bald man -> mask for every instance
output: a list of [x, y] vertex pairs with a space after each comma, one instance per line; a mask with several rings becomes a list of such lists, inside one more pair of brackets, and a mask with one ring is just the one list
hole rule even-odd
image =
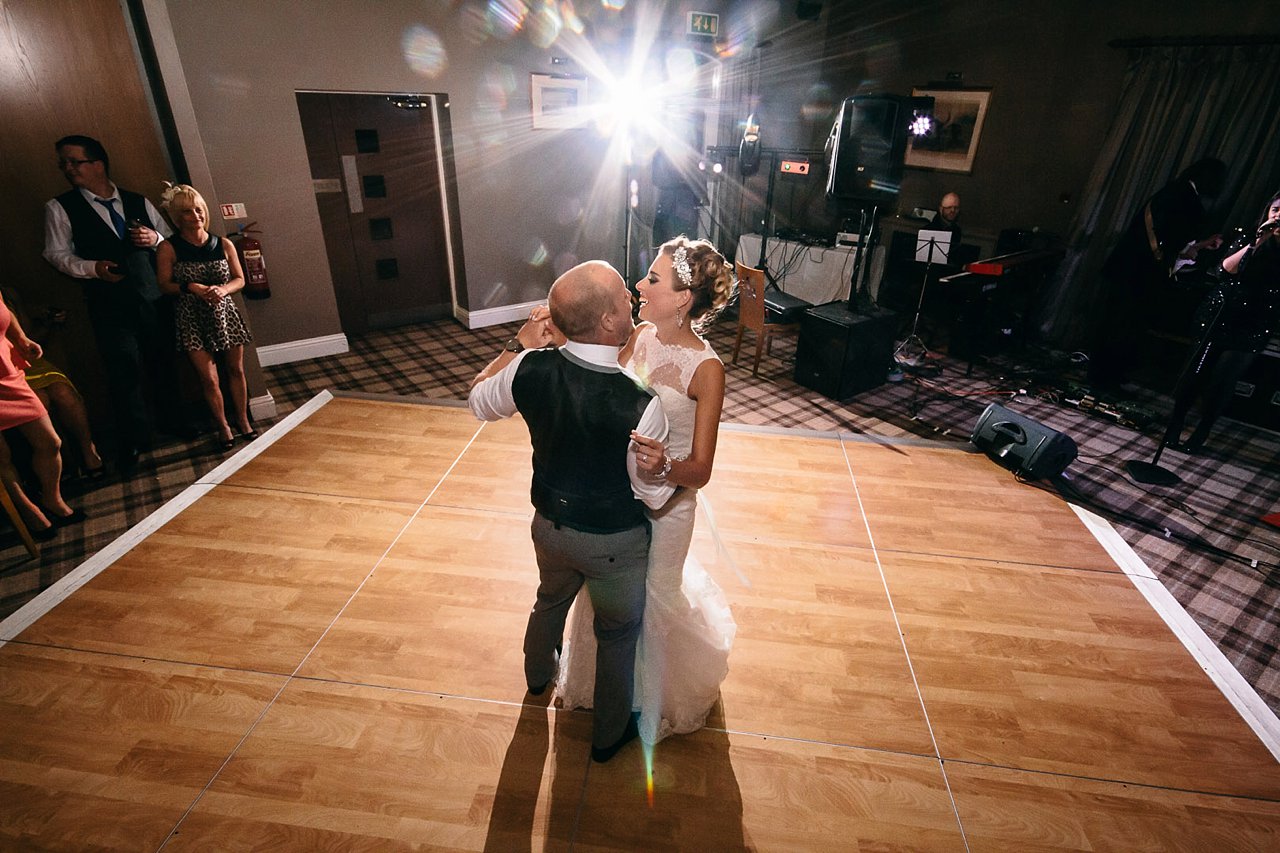
[[952, 233], [952, 247], [957, 246], [961, 241], [961, 229], [958, 223], [958, 219], [960, 212], [960, 197], [955, 192], [949, 192], [943, 196], [939, 204], [939, 212], [931, 224], [931, 230], [946, 230]]
[[567, 612], [584, 583], [595, 611], [594, 631], [598, 642], [591, 756], [597, 762], [607, 761], [639, 734], [632, 710], [635, 655], [645, 604], [645, 585], [650, 534], [644, 508], [659, 509], [676, 490], [666, 479], [651, 479], [637, 469], [632, 433], [666, 440], [668, 425], [658, 398], [618, 364], [618, 353], [632, 333], [631, 296], [621, 276], [607, 263], [594, 261], [574, 267], [552, 283], [548, 308], [539, 307], [499, 355], [475, 378], [468, 403], [475, 416], [488, 422], [521, 413], [529, 430], [533, 449], [531, 500], [535, 509], [531, 530], [541, 580], [524, 638], [525, 675], [530, 694], [541, 695], [554, 678]]

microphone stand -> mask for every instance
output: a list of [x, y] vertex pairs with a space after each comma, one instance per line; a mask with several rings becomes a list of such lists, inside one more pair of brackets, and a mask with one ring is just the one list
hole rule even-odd
[[[1181, 478], [1175, 473], [1159, 465], [1160, 458], [1168, 443], [1168, 429], [1175, 414], [1171, 412], [1155, 454], [1150, 462], [1139, 460], [1128, 460], [1123, 466], [1127, 474], [1136, 482], [1149, 485], [1172, 486], [1182, 482]], [[1174, 405], [1175, 409], [1186, 384], [1198, 371], [1207, 355], [1212, 335], [1215, 330], [1227, 303], [1226, 297], [1218, 307], [1212, 319], [1207, 325], [1198, 345], [1186, 362], [1175, 386], [1174, 395]]]

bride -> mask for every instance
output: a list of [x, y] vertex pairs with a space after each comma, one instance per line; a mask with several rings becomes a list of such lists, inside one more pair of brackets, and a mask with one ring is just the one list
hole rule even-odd
[[[727, 660], [736, 627], [721, 589], [688, 553], [694, 528], [697, 490], [710, 480], [724, 395], [724, 364], [698, 332], [727, 302], [733, 290], [731, 267], [709, 242], [680, 236], [662, 245], [645, 279], [637, 283], [640, 323], [620, 355], [620, 361], [660, 395], [671, 428], [667, 444], [635, 435], [638, 468], [653, 478], [665, 478], [681, 487], [661, 510], [651, 512], [652, 534], [646, 588], [646, 607], [637, 657], [635, 697], [640, 713], [639, 736], [650, 745], [673, 733], [689, 733], [703, 726], [728, 670]], [[595, 662], [594, 616], [588, 597], [578, 595], [557, 678], [557, 692], [563, 708], [591, 708]]]

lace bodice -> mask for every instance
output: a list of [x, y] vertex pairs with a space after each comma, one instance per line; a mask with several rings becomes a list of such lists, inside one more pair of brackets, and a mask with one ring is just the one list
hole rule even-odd
[[719, 359], [712, 347], [703, 340], [701, 350], [665, 344], [658, 340], [654, 326], [641, 326], [628, 367], [642, 380], [653, 388], [661, 400], [670, 425], [670, 432], [667, 443], [669, 456], [683, 459], [691, 452], [697, 402], [688, 397], [689, 386], [698, 367], [707, 359]]

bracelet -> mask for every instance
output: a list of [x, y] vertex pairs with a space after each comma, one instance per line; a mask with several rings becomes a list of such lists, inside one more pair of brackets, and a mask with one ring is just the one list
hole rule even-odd
[[190, 282], [184, 281], [179, 284], [179, 288], [181, 293], [190, 293]]

